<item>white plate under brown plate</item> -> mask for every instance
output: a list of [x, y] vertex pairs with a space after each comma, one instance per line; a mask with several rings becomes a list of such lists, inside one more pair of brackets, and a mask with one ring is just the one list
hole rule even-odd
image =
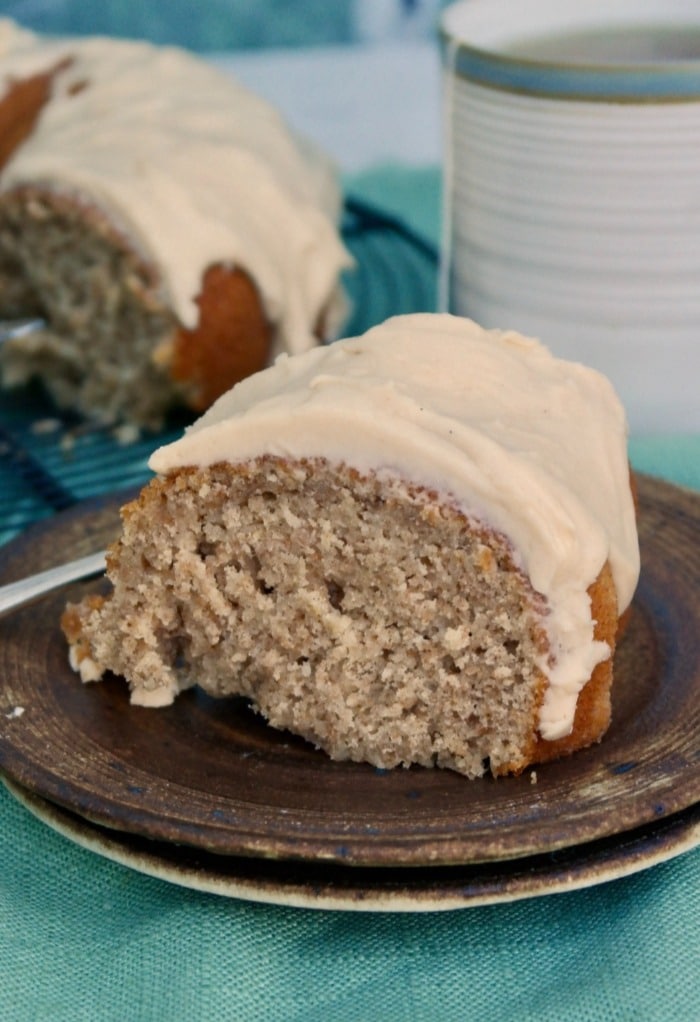
[[[234, 874], [231, 883], [218, 882], [222, 893], [241, 893], [241, 862], [251, 878], [248, 895], [273, 900], [280, 873], [296, 869], [303, 898], [305, 869], [313, 865], [328, 902], [355, 887], [376, 906], [396, 891], [435, 890], [435, 870], [447, 872], [441, 890], [465, 890], [461, 903], [534, 893], [590, 882], [638, 869], [699, 843], [700, 775], [700, 496], [648, 478], [641, 478], [639, 512], [643, 567], [631, 623], [617, 655], [613, 725], [601, 745], [537, 769], [537, 776], [470, 782], [448, 771], [416, 769], [381, 772], [362, 764], [334, 763], [302, 741], [267, 727], [241, 700], [212, 700], [192, 689], [165, 710], [131, 708], [121, 679], [84, 687], [69, 668], [58, 621], [68, 590], [53, 594], [0, 623], [0, 770], [42, 816], [54, 814], [54, 825], [105, 854], [110, 840], [112, 856], [153, 873], [176, 848], [180, 874], [194, 887], [199, 860], [203, 876]], [[116, 532], [118, 498], [109, 498], [57, 517], [6, 547], [0, 559], [0, 581], [8, 581], [104, 545]], [[72, 598], [104, 582], [70, 586]], [[468, 870], [459, 884], [454, 869]], [[396, 873], [416, 873], [410, 883]]]

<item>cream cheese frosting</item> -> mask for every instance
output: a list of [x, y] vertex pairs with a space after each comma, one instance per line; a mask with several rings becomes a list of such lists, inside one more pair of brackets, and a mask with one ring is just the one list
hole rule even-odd
[[238, 384], [211, 407], [179, 440], [155, 451], [148, 464], [162, 475], [186, 466], [206, 466], [223, 461], [235, 463], [266, 454], [291, 459], [318, 457], [368, 472], [395, 474], [448, 496], [468, 515], [503, 533], [511, 542], [517, 563], [549, 605], [546, 623], [553, 657], [541, 665], [549, 681], [539, 719], [543, 738], [553, 740], [571, 732], [578, 694], [596, 665], [611, 654], [608, 645], [595, 641], [588, 589], [608, 560], [613, 574], [620, 613], [630, 604], [640, 570], [634, 503], [630, 490], [625, 413], [609, 381], [595, 370], [556, 358], [539, 342], [510, 332], [482, 329], [471, 321], [448, 315], [420, 314], [393, 318], [365, 334], [293, 357], [281, 356], [272, 367]]
[[144, 253], [158, 266], [171, 304], [185, 327], [196, 326], [203, 270], [219, 262], [243, 267], [257, 284], [268, 317], [276, 331], [275, 351], [300, 351], [317, 343], [314, 332], [321, 317], [330, 333], [338, 327], [345, 308], [337, 277], [352, 262], [336, 231], [341, 199], [332, 166], [313, 146], [293, 135], [273, 108], [227, 76], [181, 49], [96, 37], [54, 41], [23, 30], [8, 20], [0, 20], [0, 96], [16, 81], [50, 70], [68, 56], [70, 62], [54, 76], [51, 99], [41, 112], [39, 127], [15, 152], [0, 176], [0, 190], [31, 182], [90, 195], [96, 203], [117, 216]]

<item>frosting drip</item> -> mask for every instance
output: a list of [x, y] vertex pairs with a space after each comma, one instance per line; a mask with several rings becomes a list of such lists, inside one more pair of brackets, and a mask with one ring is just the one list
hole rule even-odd
[[597, 663], [611, 654], [606, 644], [595, 642], [588, 589], [608, 560], [612, 568], [620, 613], [629, 605], [638, 579], [639, 557], [635, 513], [629, 483], [626, 416], [608, 380], [594, 370], [553, 357], [541, 343], [510, 332], [483, 330], [472, 322], [449, 315], [397, 316], [365, 334], [291, 358], [282, 356], [271, 368], [246, 380], [224, 395], [176, 442], [154, 452], [149, 466], [163, 474], [180, 467], [242, 461], [266, 454], [287, 458], [320, 457], [365, 471], [394, 473], [449, 496], [468, 514], [509, 537], [521, 567], [548, 603], [547, 627], [554, 660], [541, 666], [550, 681], [541, 714], [540, 732], [548, 740], [571, 731], [578, 694]]
[[53, 41], [25, 32], [6, 20], [0, 22], [1, 93], [15, 82], [49, 70], [66, 57], [72, 58], [53, 78], [51, 99], [40, 115], [40, 126], [14, 154], [0, 177], [0, 188], [39, 182], [61, 190], [88, 192], [96, 203], [113, 212], [163, 274], [163, 284], [178, 316], [185, 327], [195, 327], [203, 270], [221, 262], [243, 267], [257, 284], [268, 317], [276, 329], [276, 351], [300, 351], [317, 343], [313, 333], [322, 314], [330, 332], [338, 326], [344, 307], [337, 276], [351, 261], [335, 229], [341, 201], [332, 166], [309, 144], [293, 136], [273, 107], [215, 69], [180, 49], [96, 37]]

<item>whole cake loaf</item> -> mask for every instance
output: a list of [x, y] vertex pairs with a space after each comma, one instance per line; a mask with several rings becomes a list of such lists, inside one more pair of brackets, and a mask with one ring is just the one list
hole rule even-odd
[[631, 602], [640, 566], [626, 445], [626, 416], [608, 380], [589, 368], [554, 358], [540, 343], [509, 332], [488, 331], [457, 317], [428, 314], [393, 318], [362, 336], [287, 358], [234, 387], [176, 442], [154, 452], [150, 465], [159, 474], [123, 512], [123, 534], [107, 556], [113, 592], [68, 607], [63, 618], [72, 664], [88, 682], [109, 670], [127, 678], [135, 705], [168, 705], [182, 688], [195, 684], [215, 696], [244, 695], [275, 726], [299, 734], [338, 759], [364, 760], [383, 768], [412, 764], [447, 766], [470, 777], [513, 772], [597, 741], [609, 725], [613, 659], [619, 618]]
[[333, 168], [325, 157], [293, 134], [268, 104], [201, 60], [178, 49], [96, 37], [66, 40], [43, 38], [0, 19], [0, 318], [38, 317], [45, 327], [1, 346], [0, 367], [5, 387], [39, 377], [60, 404], [97, 419], [158, 426], [170, 405], [184, 404], [200, 411], [240, 379], [265, 366], [280, 351], [301, 351], [336, 333], [345, 309], [338, 276], [351, 262], [337, 231], [340, 197]]

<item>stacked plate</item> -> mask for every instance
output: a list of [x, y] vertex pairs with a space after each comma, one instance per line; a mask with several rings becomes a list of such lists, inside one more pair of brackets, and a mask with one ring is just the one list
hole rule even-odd
[[[59, 622], [65, 602], [105, 583], [81, 583], [0, 621], [0, 774], [12, 792], [41, 819], [80, 845], [138, 870], [185, 886], [229, 896], [308, 907], [406, 911], [450, 909], [573, 889], [633, 873], [700, 844], [700, 553], [700, 496], [645, 477], [640, 480], [640, 530], [643, 570], [630, 624], [616, 655], [613, 725], [600, 745], [517, 777], [471, 781], [449, 771], [422, 769], [379, 771], [365, 764], [333, 762], [299, 738], [271, 729], [241, 700], [212, 700], [192, 688], [171, 706], [157, 711], [130, 706], [122, 678], [85, 686], [70, 668]], [[34, 527], [5, 547], [0, 557], [0, 584], [103, 546], [115, 536], [122, 495], [79, 506]]]

